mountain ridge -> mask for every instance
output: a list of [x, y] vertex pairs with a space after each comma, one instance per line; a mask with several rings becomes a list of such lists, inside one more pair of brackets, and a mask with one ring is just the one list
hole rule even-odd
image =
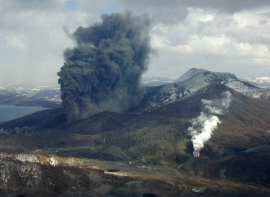
[[173, 83], [167, 84], [161, 86], [148, 88], [148, 90], [140, 104], [145, 106], [145, 111], [161, 106], [165, 105], [190, 95], [202, 88], [214, 83], [218, 83], [223, 84], [239, 92], [247, 94], [249, 93], [252, 97], [254, 91], [260, 90], [260, 88], [248, 82], [239, 80], [236, 76], [230, 73], [214, 72], [209, 71], [202, 69], [192, 68], [184, 74], [178, 79]]
[[[269, 182], [270, 177], [269, 172], [270, 148], [270, 102], [266, 100], [253, 98], [237, 91], [221, 83], [221, 78], [210, 72], [203, 72], [178, 83], [169, 84], [157, 87], [148, 87], [144, 98], [140, 104], [126, 111], [119, 113], [105, 111], [82, 120], [77, 121], [70, 125], [66, 124], [64, 108], [52, 109], [35, 113], [15, 120], [0, 124], [0, 151], [5, 152], [23, 150], [24, 154], [34, 153], [39, 155], [39, 158], [51, 156], [44, 163], [50, 163], [50, 170], [57, 170], [65, 180], [61, 183], [70, 186], [68, 176], [62, 173], [61, 169], [66, 172], [67, 166], [60, 166], [61, 162], [66, 163], [81, 158], [83, 162], [94, 158], [95, 168], [100, 170], [98, 172], [88, 168], [86, 172], [105, 174], [104, 177], [118, 178], [118, 187], [125, 188], [127, 184], [131, 184], [125, 175], [131, 176], [137, 173], [142, 173], [136, 177], [138, 181], [147, 177], [160, 174], [167, 179], [182, 181], [186, 188], [184, 195], [197, 196], [212, 194], [216, 196], [232, 196], [235, 192], [245, 196], [260, 195], [264, 192], [264, 187], [270, 187]], [[192, 128], [201, 134], [213, 119], [217, 123], [215, 128], [211, 130], [210, 137], [202, 144], [199, 157], [194, 157], [194, 148]], [[148, 179], [146, 188], [151, 188], [148, 193], [163, 196], [182, 194], [180, 189], [175, 189], [169, 193], [154, 189], [153, 183]], [[17, 156], [14, 154], [0, 161], [12, 166], [26, 165], [25, 161], [21, 162], [16, 160]], [[99, 188], [110, 185], [111, 196], [115, 196], [112, 191], [118, 191], [107, 178], [104, 184], [98, 182], [98, 188], [93, 186], [95, 192]], [[206, 76], [204, 85], [192, 89], [202, 78], [197, 80], [192, 77], [198, 76]], [[162, 186], [173, 188], [159, 177], [155, 177]], [[83, 174], [80, 165], [74, 164], [71, 169]], [[6, 174], [9, 169], [12, 175], [18, 172], [17, 168], [8, 169], [4, 168]], [[17, 181], [11, 179], [3, 179], [11, 186]], [[23, 177], [23, 180], [34, 182], [35, 179]], [[138, 193], [136, 189], [129, 187], [130, 192]], [[103, 165], [114, 166], [107, 170]], [[38, 162], [42, 169], [47, 167]], [[170, 88], [175, 88], [173, 95]], [[243, 185], [246, 181], [250, 184]], [[74, 157], [70, 160], [70, 154]], [[67, 191], [61, 187], [61, 191]], [[49, 187], [44, 183], [45, 187]]]

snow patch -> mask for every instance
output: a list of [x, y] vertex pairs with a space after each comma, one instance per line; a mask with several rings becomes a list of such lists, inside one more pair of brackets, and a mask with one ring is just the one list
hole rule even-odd
[[39, 165], [38, 164], [28, 163], [27, 164], [19, 165], [17, 166], [17, 170], [19, 175], [22, 179], [23, 180], [25, 179], [27, 186], [30, 187], [38, 186], [40, 184], [41, 180], [41, 175], [42, 173]]
[[252, 78], [251, 82], [255, 82], [254, 83], [268, 87], [270, 86], [270, 77], [261, 77], [253, 79]]
[[254, 93], [252, 96], [252, 97], [257, 99], [260, 98], [261, 98], [261, 93]]
[[247, 86], [245, 86], [242, 82], [238, 81], [232, 81], [230, 82], [223, 85], [225, 85], [239, 92], [243, 93], [251, 91], [251, 89]]
[[226, 169], [222, 168], [219, 173], [219, 174], [221, 177], [221, 178], [225, 179], [226, 178], [225, 173]]
[[176, 90], [178, 89], [174, 88], [173, 91], [172, 93], [171, 91], [170, 100], [176, 100], [177, 98]]
[[36, 155], [30, 154], [19, 154], [14, 157], [15, 159], [20, 161], [23, 162], [38, 163], [39, 161]]
[[46, 158], [47, 162], [49, 162], [50, 165], [55, 166], [59, 164], [59, 162], [56, 158], [52, 157], [48, 157], [50, 158]]
[[3, 152], [1, 152], [0, 155], [0, 159], [6, 159], [11, 158], [11, 155], [7, 153]]
[[192, 190], [192, 192], [197, 193], [201, 193], [205, 191], [206, 187], [193, 187]]

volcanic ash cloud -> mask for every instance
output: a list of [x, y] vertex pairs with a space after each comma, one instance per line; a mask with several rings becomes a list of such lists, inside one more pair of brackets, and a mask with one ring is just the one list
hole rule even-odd
[[213, 132], [219, 126], [217, 125], [222, 123], [216, 115], [221, 115], [227, 112], [231, 101], [231, 93], [228, 91], [222, 94], [222, 99], [216, 100], [208, 100], [202, 99], [201, 101], [203, 105], [203, 112], [201, 112], [199, 116], [191, 121], [192, 125], [188, 129], [189, 133], [192, 137], [191, 140], [193, 144], [193, 149], [194, 149], [193, 153], [194, 157], [199, 157], [200, 155], [200, 151], [204, 148], [204, 144], [210, 139]]
[[82, 119], [103, 111], [121, 112], [137, 104], [141, 99], [144, 92], [139, 86], [139, 81], [142, 74], [146, 71], [149, 60], [150, 49], [149, 30], [149, 22], [145, 16], [134, 16], [130, 11], [123, 14], [115, 13], [110, 15], [106, 14], [101, 16], [102, 22], [98, 23], [86, 28], [80, 27], [73, 33], [72, 37], [76, 42], [76, 47], [66, 49], [64, 53], [65, 61], [64, 65], [58, 73], [59, 79], [59, 83], [61, 86], [61, 95], [62, 103], [67, 115], [68, 123], [71, 123], [76, 120]]

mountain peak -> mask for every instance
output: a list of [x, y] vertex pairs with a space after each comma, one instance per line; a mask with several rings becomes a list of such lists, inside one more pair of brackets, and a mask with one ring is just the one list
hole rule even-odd
[[173, 83], [177, 83], [183, 81], [192, 77], [200, 73], [207, 72], [207, 70], [195, 68], [192, 68], [190, 69], [179, 78]]
[[270, 77], [257, 77], [259, 78], [255, 78], [250, 81], [253, 82], [262, 86], [269, 87], [270, 87]]
[[185, 73], [177, 80], [174, 83], [148, 89], [148, 92], [144, 96], [142, 102], [145, 107], [145, 110], [147, 110], [160, 107], [184, 98], [189, 96], [193, 94], [198, 90], [202, 88], [206, 87], [212, 84], [221, 84], [226, 86], [238, 92], [245, 93], [249, 93], [260, 89], [260, 88], [248, 82], [239, 80], [235, 75], [227, 72], [213, 72], [206, 70], [202, 69], [192, 68]]
[[203, 74], [205, 75], [209, 74], [209, 73], [217, 76], [221, 78], [226, 80], [226, 78], [229, 79], [238, 80], [236, 76], [233, 74], [226, 72], [214, 72], [203, 69], [193, 68], [190, 69], [174, 82], [174, 83], [178, 83], [184, 81], [193, 77], [199, 74], [205, 73]]

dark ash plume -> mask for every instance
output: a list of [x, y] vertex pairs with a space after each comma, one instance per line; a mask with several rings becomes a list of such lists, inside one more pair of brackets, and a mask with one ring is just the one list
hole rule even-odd
[[142, 16], [139, 17], [133, 16], [131, 12], [127, 12], [123, 14], [115, 13], [110, 15], [106, 14], [101, 16], [102, 22], [86, 28], [80, 27], [72, 35], [77, 44], [73, 49], [66, 49], [64, 53], [65, 61], [64, 65], [58, 73], [59, 79], [58, 81], [61, 86], [61, 97], [63, 106], [66, 110], [68, 122], [71, 123], [76, 120], [82, 119], [102, 111], [109, 111], [120, 112], [129, 108], [137, 104], [141, 99], [144, 91], [139, 86], [139, 81], [142, 73], [146, 71], [149, 58], [150, 49], [149, 30], [149, 21]]

